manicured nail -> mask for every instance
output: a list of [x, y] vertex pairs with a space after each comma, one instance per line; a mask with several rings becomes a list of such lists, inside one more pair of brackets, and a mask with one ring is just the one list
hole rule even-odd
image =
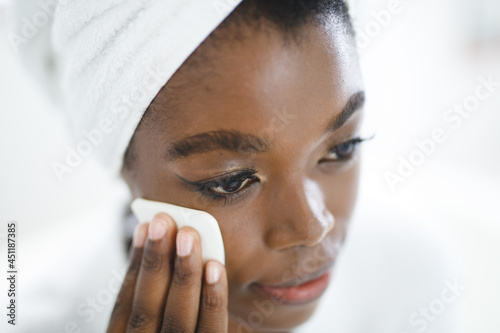
[[191, 254], [193, 246], [193, 240], [194, 242], [193, 236], [187, 233], [180, 232], [177, 234], [176, 243], [177, 255], [181, 257], [183, 257]]
[[208, 284], [214, 284], [218, 282], [220, 278], [221, 272], [220, 268], [218, 264], [214, 262], [209, 262], [207, 263], [206, 280]]
[[160, 239], [165, 235], [167, 228], [167, 222], [164, 220], [157, 217], [154, 217], [151, 222], [149, 229], [149, 238], [152, 240], [156, 240]]
[[146, 241], [147, 235], [146, 228], [144, 224], [145, 223], [141, 223], [136, 226], [134, 231], [133, 238], [133, 246], [137, 248], [143, 247]]

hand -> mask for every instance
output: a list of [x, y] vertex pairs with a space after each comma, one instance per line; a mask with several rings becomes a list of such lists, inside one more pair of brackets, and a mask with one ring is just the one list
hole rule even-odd
[[227, 302], [228, 296], [226, 271], [224, 266], [216, 261], [209, 261], [203, 267], [200, 236], [194, 228], [184, 227], [177, 232], [175, 223], [169, 215], [162, 213], [155, 216], [151, 223], [139, 224], [135, 230], [130, 264], [113, 310], [107, 331], [108, 333], [141, 332], [215, 332], [227, 332], [228, 320]]

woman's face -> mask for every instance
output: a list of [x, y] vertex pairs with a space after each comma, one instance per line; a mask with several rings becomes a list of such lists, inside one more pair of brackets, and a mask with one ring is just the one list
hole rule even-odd
[[[219, 223], [224, 242], [229, 283], [230, 328], [236, 332], [263, 331], [283, 331], [297, 326], [309, 318], [329, 280], [329, 274], [344, 239], [357, 194], [359, 159], [356, 146], [362, 115], [363, 89], [352, 39], [338, 27], [308, 27], [304, 29], [305, 37], [297, 44], [284, 44], [280, 32], [247, 32], [246, 37], [237, 41], [219, 43], [209, 52], [209, 39], [196, 52], [205, 52], [204, 60], [197, 63], [198, 74], [180, 69], [161, 92], [153, 103], [146, 120], [140, 125], [134, 137], [134, 163], [124, 174], [134, 196], [203, 210], [212, 214]], [[176, 96], [171, 102], [166, 101], [167, 92]]]

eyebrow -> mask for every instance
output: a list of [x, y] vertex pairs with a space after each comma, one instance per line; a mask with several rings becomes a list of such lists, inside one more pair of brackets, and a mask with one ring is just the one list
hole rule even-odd
[[325, 133], [333, 132], [337, 130], [345, 124], [355, 112], [363, 107], [365, 102], [365, 95], [364, 91], [359, 91], [351, 96], [341, 112], [341, 113], [332, 119], [325, 130]]
[[[190, 156], [196, 154], [206, 153], [219, 150], [224, 150], [237, 153], [261, 153], [269, 151], [269, 145], [265, 140], [254, 135], [232, 130], [218, 130], [199, 134], [182, 139], [172, 144], [167, 150], [164, 158], [168, 161], [172, 161]], [[334, 132], [345, 124], [352, 115], [364, 105], [365, 99], [365, 95], [363, 91], [359, 91], [350, 97], [340, 114], [336, 115], [329, 123], [325, 130], [325, 133]]]
[[224, 150], [239, 153], [260, 153], [268, 151], [269, 147], [266, 141], [254, 135], [242, 133], [238, 131], [222, 130], [218, 130], [199, 134], [183, 139], [173, 144], [168, 150], [166, 156], [167, 160], [172, 161], [180, 158], [184, 158], [194, 154], [205, 153], [218, 150]]

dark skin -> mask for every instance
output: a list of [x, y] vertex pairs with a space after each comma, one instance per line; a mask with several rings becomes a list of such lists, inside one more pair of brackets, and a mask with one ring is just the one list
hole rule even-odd
[[[182, 67], [159, 93], [133, 138], [133, 161], [122, 173], [134, 196], [207, 211], [217, 219], [223, 236], [226, 255], [226, 267], [213, 261], [203, 267], [198, 233], [192, 229], [177, 230], [167, 214], [159, 214], [166, 226], [165, 235], [158, 240], [147, 238], [148, 224], [140, 225], [137, 230], [130, 271], [118, 298], [109, 332], [153, 332], [173, 330], [221, 332], [287, 332], [306, 321], [318, 306], [319, 298], [299, 305], [274, 301], [255, 288], [255, 284], [274, 285], [301, 283], [311, 280], [332, 267], [341, 245], [356, 201], [360, 160], [356, 145], [362, 118], [363, 88], [352, 39], [337, 22], [324, 26], [307, 25], [302, 29], [306, 38], [283, 45], [283, 34], [269, 26], [265, 31], [241, 27], [242, 39], [229, 43], [218, 41], [216, 48], [209, 39], [197, 49], [211, 65], [196, 73]], [[186, 257], [175, 256], [177, 232], [193, 235], [194, 243], [192, 254]], [[264, 313], [262, 322], [251, 321], [251, 314], [259, 309], [255, 304], [270, 305], [272, 301], [272, 311]], [[218, 282], [209, 285], [206, 270], [209, 265], [216, 265], [222, 271]], [[240, 173], [231, 180], [199, 186], [188, 184]], [[242, 134], [249, 142], [236, 141], [237, 134]], [[226, 144], [216, 143], [216, 137], [225, 139]]]

